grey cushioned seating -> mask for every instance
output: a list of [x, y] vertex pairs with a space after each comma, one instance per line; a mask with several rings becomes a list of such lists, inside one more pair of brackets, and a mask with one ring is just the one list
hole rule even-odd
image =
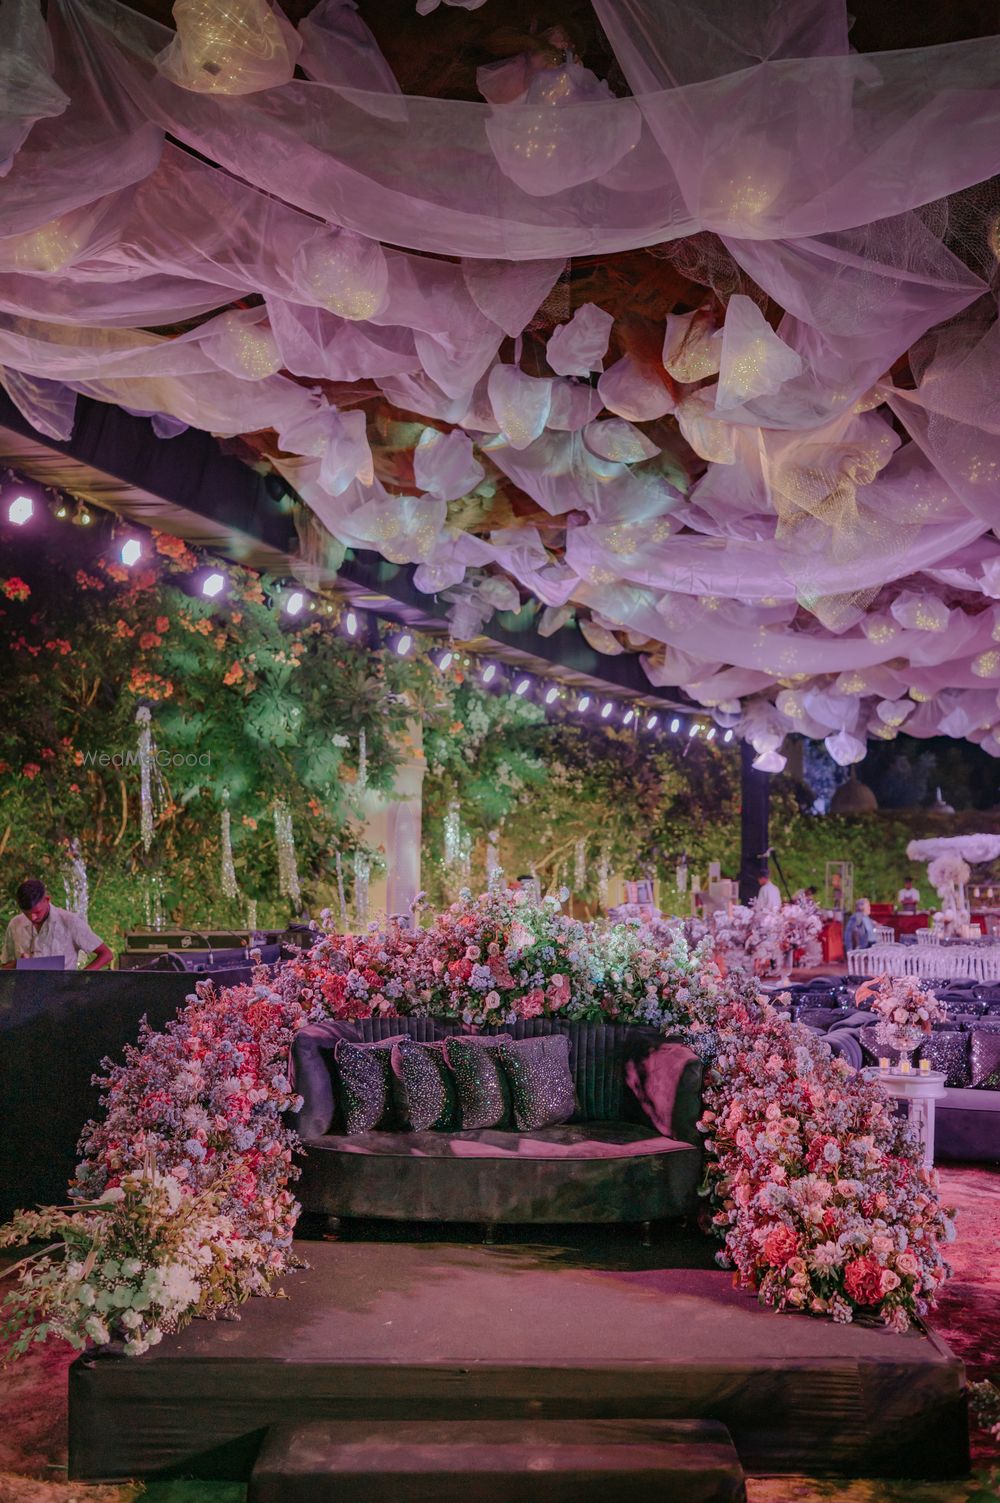
[[292, 1049], [295, 1083], [305, 1102], [297, 1124], [306, 1151], [297, 1195], [306, 1211], [344, 1217], [509, 1223], [646, 1221], [685, 1214], [696, 1209], [701, 1166], [700, 1140], [696, 1128], [701, 1098], [701, 1064], [693, 1060], [686, 1065], [678, 1087], [671, 1138], [653, 1128], [624, 1082], [625, 1065], [666, 1042], [656, 1030], [614, 1024], [562, 1023], [549, 1019], [522, 1021], [502, 1030], [520, 1038], [556, 1032], [568, 1034], [578, 1110], [570, 1124], [527, 1132], [486, 1129], [470, 1132], [377, 1132], [348, 1136], [337, 1130], [330, 1065], [337, 1037], [369, 1042], [401, 1033], [426, 1042], [469, 1030], [428, 1019], [378, 1018], [351, 1024], [326, 1023], [301, 1030]]

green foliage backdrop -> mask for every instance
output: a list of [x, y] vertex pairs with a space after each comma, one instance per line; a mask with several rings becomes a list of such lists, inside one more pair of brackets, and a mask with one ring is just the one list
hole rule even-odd
[[[415, 658], [402, 660], [382, 642], [354, 643], [341, 631], [338, 604], [319, 600], [294, 621], [281, 612], [279, 582], [196, 553], [175, 537], [121, 532], [100, 515], [90, 529], [59, 522], [23, 530], [0, 523], [0, 646], [5, 664], [0, 720], [0, 917], [10, 916], [14, 887], [27, 874], [42, 874], [59, 902], [68, 842], [78, 840], [89, 872], [92, 923], [113, 944], [146, 921], [149, 878], [160, 877], [168, 918], [191, 928], [246, 922], [246, 899], [255, 899], [259, 924], [282, 924], [293, 915], [279, 893], [273, 803], [280, 796], [291, 807], [305, 906], [337, 908], [337, 853], [349, 888], [353, 851], [364, 842], [365, 796], [359, 786], [360, 735], [365, 733], [367, 788], [388, 792], [399, 760], [413, 755], [415, 731], [421, 733], [427, 770], [424, 786], [424, 877], [432, 900], [448, 901], [464, 881], [483, 882], [490, 832], [511, 874], [535, 868], [546, 887], [565, 883], [593, 911], [601, 864], [623, 874], [660, 876], [662, 906], [680, 911], [687, 901], [672, 886], [680, 854], [699, 872], [713, 859], [735, 876], [739, 854], [739, 762], [737, 749], [613, 728], [479, 687], [475, 664], [459, 655], [448, 674], [438, 674], [419, 639]], [[856, 891], [878, 900], [893, 895], [906, 869], [905, 842], [935, 824], [927, 811], [898, 811], [856, 820], [808, 815], [802, 789], [779, 777], [773, 781], [772, 837], [792, 886], [821, 883], [826, 859], [853, 860]], [[139, 766], [119, 764], [137, 745], [136, 711], [147, 704], [158, 749], [168, 761], [155, 800], [155, 837], [148, 853], [140, 836]], [[240, 898], [228, 902], [220, 891], [220, 820], [227, 796]], [[446, 864], [444, 832], [449, 808], [457, 810], [465, 836], [466, 862]], [[200, 571], [211, 565], [227, 575], [225, 595], [211, 601], [200, 594]], [[140, 535], [144, 556], [131, 571], [118, 562], [121, 539]], [[583, 842], [585, 881], [576, 893], [578, 842]], [[978, 828], [997, 828], [983, 812], [966, 816]]]

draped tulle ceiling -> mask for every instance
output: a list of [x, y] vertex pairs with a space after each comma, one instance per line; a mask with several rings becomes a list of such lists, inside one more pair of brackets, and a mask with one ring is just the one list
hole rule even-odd
[[[599, 652], [639, 652], [652, 685], [678, 687], [751, 740], [764, 767], [778, 768], [789, 731], [824, 738], [838, 762], [859, 760], [869, 736], [951, 734], [1000, 753], [1000, 341], [996, 306], [1000, 241], [1000, 35], [882, 53], [852, 51], [844, 7], [827, 1], [595, 0], [588, 23], [604, 40], [606, 78], [585, 64], [569, 25], [496, 43], [500, 0], [446, 0], [448, 25], [493, 47], [477, 76], [480, 100], [405, 93], [353, 0], [323, 0], [297, 24], [264, 0], [176, 0], [173, 30], [112, 0], [32, 0], [4, 0], [0, 70], [0, 381], [41, 434], [67, 439], [78, 393], [148, 416], [161, 438], [193, 424], [266, 455], [338, 541], [416, 566], [417, 587], [448, 599], [456, 636], [473, 636], [495, 611], [537, 601], [539, 629], [553, 631], [571, 616]], [[420, 0], [406, 32], [413, 50], [443, 21], [433, 0]]]

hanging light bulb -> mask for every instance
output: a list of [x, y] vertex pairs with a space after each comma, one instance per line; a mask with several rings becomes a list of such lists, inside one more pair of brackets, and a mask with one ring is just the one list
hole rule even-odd
[[404, 657], [409, 654], [413, 646], [413, 637], [410, 632], [405, 631], [397, 637], [393, 643], [393, 649], [398, 656]]
[[34, 511], [34, 504], [32, 498], [25, 494], [19, 494], [9, 503], [7, 511], [9, 521], [14, 525], [23, 526], [31, 519]]
[[700, 726], [696, 723], [692, 723], [688, 731], [688, 738], [693, 738], [699, 734]]
[[142, 544], [136, 539], [129, 539], [122, 544], [120, 552], [121, 562], [127, 567], [132, 567], [142, 557]]
[[609, 701], [601, 707], [601, 718], [606, 719], [612, 714], [614, 707], [613, 702]]
[[481, 677], [484, 684], [489, 685], [495, 680], [498, 672], [496, 664], [490, 663], [484, 667]]
[[531, 681], [529, 677], [524, 677], [517, 682], [514, 692], [517, 697], [524, 697], [530, 689], [531, 685]]
[[670, 724], [670, 729], [671, 733], [676, 733], [679, 731], [681, 724], [680, 719], [675, 717]]
[[585, 713], [588, 709], [591, 703], [591, 696], [584, 694], [579, 697], [575, 706], [577, 713]]
[[544, 698], [545, 705], [551, 705], [555, 703], [559, 696], [559, 690], [557, 686], [553, 685], [547, 689]]
[[352, 638], [356, 638], [359, 634], [361, 629], [361, 622], [358, 614], [355, 610], [351, 609], [345, 614], [344, 621], [344, 628], [347, 635]]
[[225, 576], [218, 572], [211, 572], [202, 582], [202, 593], [209, 598], [215, 598], [225, 589], [226, 583]]
[[724, 732], [723, 741], [728, 744], [732, 741], [734, 733], [732, 729], [728, 729]]
[[447, 672], [454, 659], [454, 653], [450, 650], [445, 650], [437, 655], [433, 660], [436, 666], [441, 673]]
[[629, 708], [625, 713], [623, 717], [623, 723], [626, 727], [631, 724], [635, 717], [635, 713], [633, 709]]
[[286, 613], [292, 616], [298, 615], [303, 609], [306, 603], [306, 597], [302, 591], [294, 590], [287, 598], [285, 602], [285, 609]]
[[652, 713], [647, 717], [646, 724], [646, 730], [653, 731], [659, 722], [659, 717], [657, 713]]
[[716, 735], [716, 728], [713, 726], [708, 729], [706, 733], [706, 741], [712, 742]]

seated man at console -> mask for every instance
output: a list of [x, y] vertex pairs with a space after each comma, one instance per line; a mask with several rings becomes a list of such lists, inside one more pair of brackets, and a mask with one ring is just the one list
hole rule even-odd
[[64, 957], [65, 970], [77, 970], [81, 952], [94, 957], [83, 969], [98, 970], [109, 966], [114, 958], [111, 950], [89, 926], [82, 916], [53, 904], [42, 881], [28, 878], [17, 889], [16, 898], [20, 912], [10, 920], [4, 938], [0, 964], [4, 968], [14, 968], [18, 960], [33, 957]]

